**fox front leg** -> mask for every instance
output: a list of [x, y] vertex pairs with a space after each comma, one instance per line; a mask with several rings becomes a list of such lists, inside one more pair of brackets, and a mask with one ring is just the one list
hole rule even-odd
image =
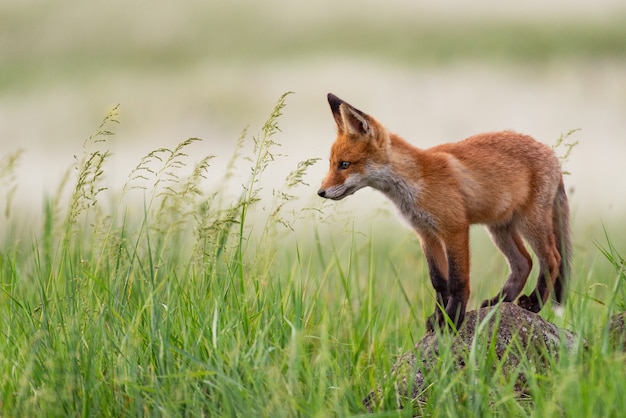
[[[441, 281], [437, 279], [437, 275], [431, 275], [431, 279], [439, 297], [440, 294], [446, 298], [442, 300], [441, 306], [445, 306], [445, 315], [439, 305], [437, 306], [434, 315], [428, 319], [427, 329], [431, 330], [438, 326], [442, 328], [448, 325], [453, 325], [457, 330], [463, 322], [470, 291], [469, 282], [469, 226], [444, 236], [439, 242], [443, 252], [445, 247], [445, 258], [447, 262], [446, 274], [447, 274], [446, 286], [445, 290], [437, 290], [437, 286], [441, 287]], [[449, 317], [451, 324], [447, 321]], [[434, 262], [435, 265], [440, 263]]]
[[448, 283], [448, 267], [447, 258], [441, 240], [433, 234], [423, 233], [419, 235], [421, 244], [427, 263], [431, 282], [435, 290], [436, 296], [436, 300], [434, 312], [426, 321], [426, 327], [428, 331], [431, 331], [444, 322], [444, 317], [443, 313], [448, 303], [449, 298]]

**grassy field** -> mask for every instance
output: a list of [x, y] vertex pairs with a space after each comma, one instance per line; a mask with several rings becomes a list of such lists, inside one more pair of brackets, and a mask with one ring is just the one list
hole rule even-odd
[[[21, 214], [9, 210], [0, 248], [0, 416], [356, 416], [368, 413], [360, 401], [380, 383], [385, 397], [372, 416], [410, 416], [417, 413], [434, 416], [623, 416], [626, 412], [626, 356], [608, 343], [606, 325], [610, 314], [624, 308], [624, 263], [609, 239], [600, 244], [605, 256], [592, 244], [576, 250], [573, 283], [562, 319], [546, 307], [544, 317], [581, 335], [573, 351], [562, 350], [546, 375], [524, 362], [519, 371], [528, 377], [528, 389], [523, 395], [515, 391], [514, 378], [504, 375], [487, 347], [476, 347], [469, 351], [466, 370], [454, 370], [447, 352], [427, 380], [428, 402], [397, 408], [393, 380], [386, 376], [398, 353], [409, 349], [425, 333], [424, 319], [432, 311], [433, 297], [424, 262], [414, 238], [407, 230], [363, 225], [331, 203], [305, 205], [292, 197], [313, 160], [291, 166], [283, 187], [267, 199], [262, 194], [264, 171], [279, 160], [273, 139], [284, 102], [284, 96], [257, 135], [243, 134], [225, 174], [211, 171], [212, 156], [188, 158], [185, 151], [196, 139], [185, 140], [177, 148], [152, 150], [138, 164], [123, 191], [103, 190], [101, 183], [107, 168], [107, 139], [117, 124], [115, 108], [76, 157], [76, 166], [44, 205], [43, 223], [27, 234]], [[472, 286], [479, 298], [493, 294], [501, 284], [479, 279], [483, 276], [505, 278], [504, 265], [486, 257]], [[232, 171], [249, 170], [250, 178], [233, 197], [227, 190]], [[6, 156], [0, 170], [5, 195], [20, 178], [11, 178], [12, 158]], [[219, 190], [204, 190], [204, 177], [224, 176]], [[133, 194], [142, 196], [139, 208], [129, 203]], [[379, 223], [396, 222], [378, 213]]]

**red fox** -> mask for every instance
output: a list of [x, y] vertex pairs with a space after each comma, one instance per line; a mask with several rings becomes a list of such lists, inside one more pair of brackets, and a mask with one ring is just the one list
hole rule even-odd
[[379, 190], [393, 202], [418, 235], [427, 262], [430, 278], [436, 293], [435, 313], [426, 321], [429, 330], [447, 323], [445, 313], [457, 329], [462, 324], [470, 292], [469, 225], [485, 224], [494, 243], [507, 259], [510, 273], [501, 291], [494, 297], [483, 302], [483, 306], [494, 305], [500, 301], [513, 302], [522, 292], [532, 267], [532, 261], [521, 237], [526, 240], [538, 258], [540, 269], [536, 288], [531, 294], [520, 296], [518, 305], [538, 313], [552, 292], [555, 300], [561, 304], [564, 298], [566, 281], [570, 275], [571, 247], [569, 229], [569, 208], [558, 158], [550, 148], [528, 136], [509, 131], [478, 134], [456, 143], [442, 144], [429, 149], [419, 149], [389, 131], [377, 120], [329, 93], [328, 101], [339, 132], [330, 153], [330, 168], [318, 192], [321, 197], [339, 201], [366, 186]]

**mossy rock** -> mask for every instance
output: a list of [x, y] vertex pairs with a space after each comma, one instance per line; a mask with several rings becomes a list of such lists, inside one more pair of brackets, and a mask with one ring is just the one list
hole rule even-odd
[[[447, 355], [452, 357], [456, 368], [464, 368], [470, 352], [479, 346], [481, 354], [487, 352], [494, 358], [493, 365], [498, 364], [502, 375], [514, 373], [516, 378], [515, 389], [523, 394], [527, 379], [520, 370], [530, 366], [533, 373], [548, 373], [551, 362], [555, 361], [563, 345], [570, 350], [575, 346], [576, 335], [567, 330], [561, 329], [536, 314], [511, 303], [503, 303], [499, 306], [467, 312], [464, 322], [458, 332], [448, 331], [429, 332], [416, 344], [414, 350], [399, 355], [391, 371], [391, 375], [394, 379], [400, 408], [403, 401], [426, 401], [425, 385], [426, 377], [439, 360], [441, 347], [445, 344]], [[382, 399], [382, 392], [380, 387], [363, 398], [363, 403], [371, 412]]]
[[626, 351], [626, 312], [622, 312], [611, 316], [608, 327], [610, 341], [612, 346], [616, 349]]

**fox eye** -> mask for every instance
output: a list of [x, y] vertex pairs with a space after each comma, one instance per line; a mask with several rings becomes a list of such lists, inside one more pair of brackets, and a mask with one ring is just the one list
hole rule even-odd
[[339, 164], [339, 169], [343, 170], [347, 169], [350, 165], [352, 163], [345, 161], [341, 161]]

